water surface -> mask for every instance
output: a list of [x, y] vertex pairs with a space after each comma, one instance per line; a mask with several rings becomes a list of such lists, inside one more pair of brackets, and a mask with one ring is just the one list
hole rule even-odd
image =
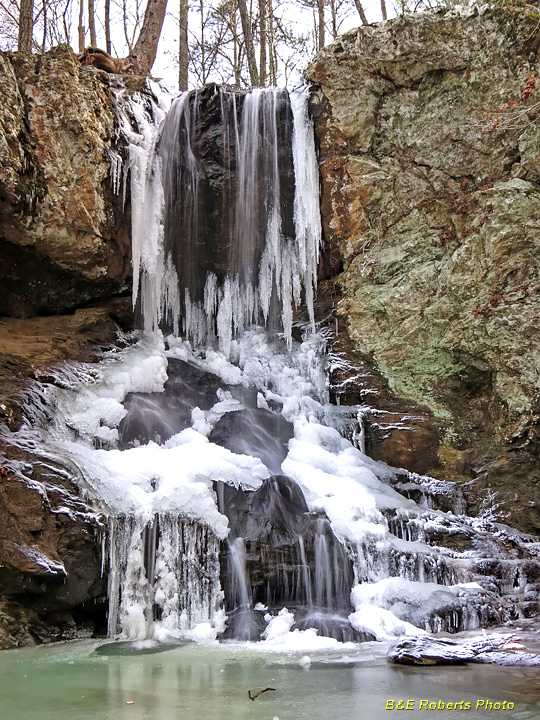
[[[485, 666], [413, 668], [390, 665], [385, 659], [386, 649], [382, 643], [367, 643], [344, 652], [300, 654], [263, 654], [245, 645], [225, 644], [208, 647], [194, 645], [144, 647], [100, 641], [80, 641], [50, 646], [0, 652], [0, 719], [5, 720], [209, 720], [288, 720], [337, 718], [341, 720], [378, 719], [404, 716], [408, 718], [503, 717], [519, 720], [536, 720], [540, 715], [540, 674], [537, 668], [524, 668]], [[439, 704], [462, 701], [471, 703], [471, 709], [418, 709], [422, 700]], [[414, 700], [414, 710], [406, 711], [385, 709], [390, 700]], [[514, 710], [489, 709], [488, 702], [514, 703]], [[275, 687], [252, 701], [247, 696], [267, 687]], [[487, 703], [477, 710], [476, 705], [479, 700]]]

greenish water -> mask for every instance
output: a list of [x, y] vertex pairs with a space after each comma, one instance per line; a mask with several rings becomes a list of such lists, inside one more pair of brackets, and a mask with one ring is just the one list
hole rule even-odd
[[[393, 666], [386, 662], [384, 645], [368, 643], [345, 653], [309, 654], [310, 662], [300, 654], [289, 655], [263, 654], [242, 646], [223, 645], [212, 647], [188, 645], [136, 651], [132, 646], [92, 641], [80, 641], [52, 646], [0, 652], [0, 719], [5, 720], [226, 720], [273, 720], [330, 719], [351, 720], [405, 717], [410, 718], [502, 717], [520, 720], [537, 720], [540, 716], [540, 673], [538, 669], [485, 666], [413, 668]], [[463, 701], [471, 703], [471, 709], [419, 709], [421, 700], [438, 704]], [[390, 700], [415, 700], [414, 709], [407, 711], [385, 709]], [[478, 700], [514, 704], [513, 710], [475, 708]], [[276, 688], [251, 701], [247, 691], [254, 693], [269, 686]]]

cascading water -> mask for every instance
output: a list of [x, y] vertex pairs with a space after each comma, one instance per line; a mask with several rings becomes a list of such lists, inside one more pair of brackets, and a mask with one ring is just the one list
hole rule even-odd
[[[413, 485], [428, 498], [431, 480], [400, 474], [363, 454], [362, 408], [339, 409], [328, 402], [328, 366], [336, 360], [326, 353], [327, 336], [315, 331], [313, 305], [320, 241], [318, 170], [312, 129], [307, 110], [307, 91], [255, 90], [248, 94], [208, 85], [201, 91], [180, 95], [156, 132], [162, 113], [135, 96], [120, 121], [130, 151], [123, 178], [130, 174], [133, 227], [134, 296], [145, 330], [136, 343], [109, 354], [100, 365], [64, 369], [55, 387], [37, 389], [28, 406], [27, 423], [17, 438], [20, 444], [40, 442], [51, 461], [65, 466], [108, 518], [109, 633], [127, 638], [215, 638], [218, 634], [243, 639], [264, 639], [267, 646], [283, 647], [284, 637], [316, 640], [315, 631], [344, 640], [392, 637], [402, 633], [473, 628], [534, 611], [539, 573], [537, 545], [516, 533], [487, 521], [439, 511], [411, 500]], [[303, 301], [307, 322], [293, 331], [293, 309]], [[115, 158], [113, 183], [121, 188], [121, 163]]]
[[[306, 307], [313, 325], [313, 297], [321, 236], [318, 205], [313, 200], [318, 183], [313, 137], [306, 122], [303, 95], [299, 92], [290, 103], [286, 90], [257, 89], [246, 95], [213, 88], [213, 98], [196, 93], [184, 93], [173, 104], [150, 157], [147, 190], [134, 193], [147, 198], [142, 213], [143, 221], [134, 226], [134, 300], [140, 295], [144, 329], [154, 330], [165, 325], [178, 335], [179, 329], [195, 348], [216, 344], [229, 358], [233, 339], [256, 323], [282, 332], [290, 349], [292, 340], [293, 301], [299, 307], [303, 288]], [[202, 133], [201, 101], [204, 97], [204, 119], [217, 115], [221, 132], [217, 138]], [[216, 167], [210, 167], [208, 155], [215, 153], [221, 158], [216, 178]], [[312, 202], [303, 203], [297, 198], [305, 196]]]

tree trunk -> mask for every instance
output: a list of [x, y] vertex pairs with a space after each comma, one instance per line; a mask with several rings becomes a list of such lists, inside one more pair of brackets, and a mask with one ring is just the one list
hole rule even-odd
[[336, 4], [336, 0], [330, 0], [331, 15], [332, 25], [332, 38], [335, 40], [338, 34], [337, 29], [337, 19]]
[[48, 27], [47, 8], [47, 4], [46, 0], [42, 0], [42, 5], [43, 27], [43, 32], [41, 50], [42, 55], [45, 51], [47, 35]]
[[106, 50], [110, 55], [112, 52], [112, 47], [110, 31], [110, 0], [105, 0], [105, 14], [104, 18], [105, 30], [106, 46]]
[[166, 10], [167, 0], [148, 0], [143, 23], [139, 36], [132, 51], [128, 54], [127, 63], [134, 65], [138, 72], [143, 75], [149, 74], [155, 59], [158, 45]]
[[268, 28], [269, 50], [269, 77], [270, 85], [275, 86], [277, 85], [277, 64], [275, 42], [275, 33], [273, 12], [270, 12], [268, 16]]
[[264, 87], [266, 84], [266, 77], [267, 59], [266, 55], [267, 45], [267, 0], [259, 0], [259, 11], [260, 15], [259, 22], [259, 32], [260, 54], [259, 70], [260, 80], [260, 85]]
[[204, 5], [204, 0], [199, 0], [200, 10], [200, 48], [201, 82], [203, 86], [206, 82], [206, 55], [205, 38]]
[[356, 8], [359, 14], [362, 24], [368, 24], [368, 21], [361, 3], [360, 0], [354, 0]]
[[384, 21], [388, 20], [387, 19], [387, 13], [386, 4], [385, 0], [380, 0], [382, 19]]
[[180, 0], [179, 29], [179, 90], [184, 91], [188, 89], [188, 66], [189, 62], [188, 47], [188, 0]]
[[84, 0], [80, 0], [79, 5], [79, 12], [78, 33], [79, 53], [83, 52], [85, 48], [85, 32], [84, 23]]
[[232, 0], [229, 19], [230, 27], [233, 37], [233, 67], [235, 82], [236, 85], [240, 86], [241, 82], [241, 45], [237, 30], [237, 13], [236, 0]]
[[257, 69], [253, 39], [251, 31], [250, 20], [247, 9], [246, 0], [238, 0], [238, 7], [240, 14], [243, 33], [251, 85], [254, 86], [259, 86], [259, 78]]
[[95, 23], [94, 0], [88, 0], [88, 25], [90, 33], [90, 44], [92, 48], [97, 46]]
[[318, 0], [318, 50], [320, 50], [324, 47], [325, 43], [325, 21], [324, 16], [325, 0]]
[[33, 26], [33, 0], [20, 0], [19, 24], [18, 41], [18, 52], [31, 53]]

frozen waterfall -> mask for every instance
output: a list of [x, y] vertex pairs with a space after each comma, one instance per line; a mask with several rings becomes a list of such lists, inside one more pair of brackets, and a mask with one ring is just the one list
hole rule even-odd
[[521, 615], [538, 586], [537, 549], [518, 533], [487, 520], [462, 516], [458, 501], [450, 513], [412, 501], [403, 486], [436, 482], [397, 471], [364, 455], [361, 407], [337, 407], [329, 402], [328, 380], [331, 363], [341, 362], [328, 349], [329, 332], [315, 326], [314, 301], [321, 239], [318, 167], [306, 90], [257, 89], [248, 93], [212, 86], [179, 96], [166, 114], [164, 101], [136, 95], [120, 107], [120, 128], [127, 145], [126, 158], [114, 157], [112, 184], [120, 192], [129, 181], [133, 227], [133, 299], [144, 329], [96, 364], [63, 368], [53, 384], [37, 386], [29, 399], [19, 444], [41, 443], [46, 458], [67, 470], [105, 518], [104, 570], [109, 578], [109, 634], [129, 639], [258, 640], [262, 649], [326, 648], [342, 642], [389, 638], [402, 634], [481, 627]]

